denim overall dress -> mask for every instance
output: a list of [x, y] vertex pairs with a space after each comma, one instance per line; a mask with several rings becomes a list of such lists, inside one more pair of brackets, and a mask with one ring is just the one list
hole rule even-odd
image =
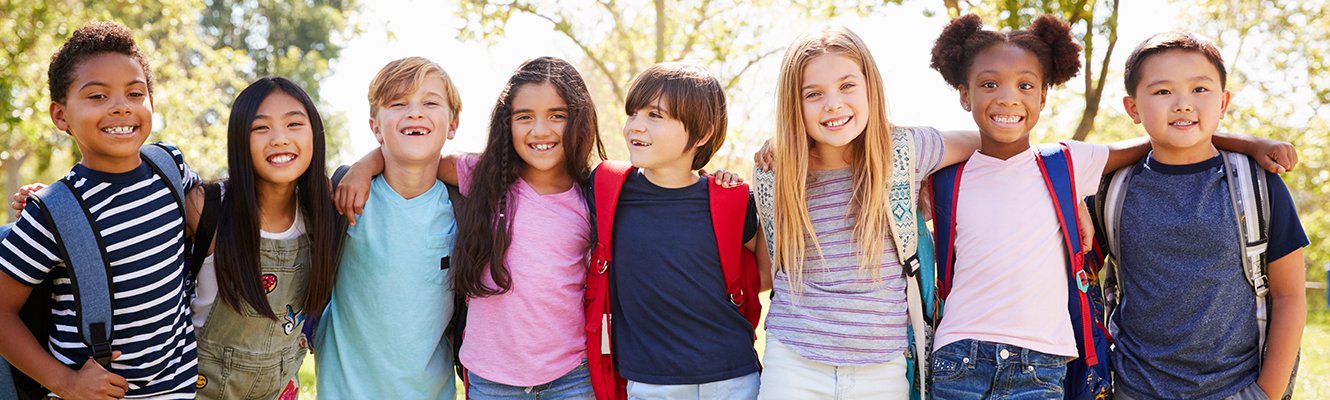
[[302, 331], [306, 313], [301, 309], [301, 301], [306, 293], [311, 261], [310, 245], [306, 234], [296, 238], [282, 240], [260, 239], [261, 278], [270, 305], [278, 317], [275, 321], [259, 314], [249, 304], [242, 304], [243, 311], [238, 311], [220, 301], [212, 308], [198, 336], [199, 377], [196, 386], [198, 399], [245, 399], [280, 400], [295, 399], [299, 386], [297, 374], [308, 351], [308, 343]]

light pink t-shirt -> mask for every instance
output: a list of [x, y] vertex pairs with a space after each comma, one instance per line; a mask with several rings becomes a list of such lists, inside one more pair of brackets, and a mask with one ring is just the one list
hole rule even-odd
[[[1053, 202], [1036, 161], [1038, 153], [1033, 147], [1004, 161], [975, 152], [963, 168], [956, 208], [955, 260], [953, 284], [935, 342], [935, 350], [964, 338], [1019, 346], [1044, 353], [1074, 357], [1078, 354], [1068, 311], [1066, 250]], [[1093, 194], [1097, 189], [1109, 151], [1107, 146], [1069, 141], [1078, 197]]]
[[[565, 192], [542, 196], [520, 178], [512, 186], [515, 202], [510, 246], [504, 262], [511, 275], [512, 289], [503, 295], [470, 299], [465, 336], [459, 357], [470, 371], [488, 380], [514, 386], [533, 386], [551, 382], [577, 367], [586, 356], [585, 316], [583, 307], [584, 289], [590, 244], [589, 212], [578, 185]], [[457, 170], [461, 193], [469, 194], [470, 174], [478, 157], [465, 156], [458, 159]], [[483, 281], [491, 287], [495, 286], [487, 271]]]

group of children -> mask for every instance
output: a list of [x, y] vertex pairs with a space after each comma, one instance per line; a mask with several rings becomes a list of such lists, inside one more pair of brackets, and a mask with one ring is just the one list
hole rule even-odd
[[[785, 52], [777, 90], [775, 141], [760, 153], [754, 193], [727, 173], [696, 175], [725, 141], [727, 101], [721, 84], [699, 65], [663, 62], [637, 75], [626, 96], [623, 135], [632, 162], [604, 161], [594, 104], [574, 66], [547, 56], [522, 63], [494, 103], [485, 149], [478, 155], [439, 155], [458, 127], [461, 97], [443, 68], [418, 56], [392, 61], [376, 75], [369, 88], [370, 128], [382, 145], [346, 171], [334, 193], [327, 173], [322, 121], [305, 92], [284, 78], [264, 78], [239, 93], [228, 124], [228, 178], [219, 184], [201, 183], [174, 151], [187, 194], [180, 213], [163, 179], [138, 157], [151, 128], [152, 74], [127, 28], [114, 23], [94, 23], [76, 31], [51, 61], [51, 120], [76, 140], [84, 159], [62, 180], [76, 189], [103, 242], [114, 294], [113, 361], [101, 364], [78, 335], [74, 285], [61, 262], [65, 255], [38, 202], [30, 202], [0, 245], [0, 355], [59, 398], [295, 398], [302, 359], [314, 351], [320, 396], [328, 398], [453, 398], [455, 362], [471, 398], [649, 399], [1068, 398], [1088, 366], [1112, 366], [1113, 385], [1089, 393], [1124, 398], [1278, 398], [1287, 396], [1305, 316], [1301, 247], [1308, 244], [1286, 189], [1276, 174], [1246, 171], [1256, 184], [1236, 189], [1234, 175], [1252, 160], [1215, 149], [1237, 150], [1277, 173], [1293, 165], [1292, 148], [1285, 143], [1215, 132], [1229, 100], [1222, 61], [1210, 40], [1187, 32], [1160, 33], [1138, 46], [1127, 62], [1125, 108], [1150, 136], [1107, 146], [1075, 142], [1036, 147], [1028, 142], [1050, 90], [1080, 72], [1080, 53], [1065, 22], [1043, 15], [1024, 31], [985, 31], [976, 15], [954, 19], [935, 42], [932, 63], [974, 118], [978, 133], [899, 127], [888, 122], [881, 73], [863, 40], [844, 27], [803, 33]], [[35, 338], [19, 315], [34, 285], [53, 284], [51, 337]], [[753, 345], [762, 292], [771, 291], [761, 363]], [[1107, 255], [1111, 317], [1103, 318], [1097, 263]], [[1106, 329], [1116, 346], [1109, 355], [1086, 351]], [[1098, 238], [1082, 242], [1083, 212], [1091, 209]], [[1238, 217], [1254, 197], [1261, 215]], [[196, 263], [183, 268], [186, 242]], [[1258, 230], [1260, 243], [1242, 241]]]

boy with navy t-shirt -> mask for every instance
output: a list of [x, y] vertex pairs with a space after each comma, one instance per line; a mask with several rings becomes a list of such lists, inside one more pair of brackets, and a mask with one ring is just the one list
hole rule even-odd
[[[759, 363], [753, 347], [753, 326], [728, 297], [710, 207], [709, 181], [692, 173], [706, 164], [724, 140], [726, 125], [724, 93], [716, 79], [699, 66], [671, 63], [652, 66], [635, 79], [626, 101], [627, 120], [623, 131], [633, 167], [620, 191], [613, 224], [614, 238], [599, 238], [610, 242], [615, 256], [609, 268], [613, 355], [617, 372], [628, 381], [627, 393], [630, 398], [752, 399], [757, 396]], [[756, 206], [749, 194], [742, 241], [750, 252], [757, 244]], [[595, 211], [595, 196], [586, 196]]]
[[1222, 58], [1212, 41], [1190, 32], [1168, 32], [1155, 35], [1138, 46], [1127, 61], [1125, 108], [1136, 123], [1144, 125], [1154, 146], [1151, 155], [1122, 173], [1132, 174], [1122, 201], [1118, 253], [1122, 301], [1109, 320], [1116, 346], [1110, 357], [1115, 373], [1115, 399], [1276, 399], [1286, 397], [1306, 317], [1302, 247], [1308, 244], [1289, 193], [1279, 176], [1265, 171], [1270, 214], [1267, 258], [1271, 310], [1266, 348], [1259, 348], [1256, 295], [1243, 270], [1244, 251], [1222, 156], [1210, 142], [1230, 100]]
[[[50, 224], [37, 202], [28, 203], [11, 231], [0, 243], [0, 335], [0, 355], [60, 398], [134, 398], [193, 399], [197, 375], [195, 341], [185, 283], [189, 276], [182, 267], [183, 237], [187, 235], [184, 219], [170, 185], [140, 159], [139, 148], [151, 132], [153, 82], [151, 73], [128, 28], [113, 22], [98, 22], [77, 29], [52, 58], [49, 74], [51, 95], [50, 116], [56, 127], [74, 137], [83, 158], [62, 180], [80, 197], [105, 246], [113, 301], [112, 360], [108, 371], [90, 357], [94, 354], [76, 333], [76, 296]], [[35, 338], [17, 315], [34, 287], [45, 282], [52, 282], [53, 301], [51, 310], [54, 326], [49, 337]], [[167, 146], [188, 187], [199, 179], [185, 166], [179, 151]]]

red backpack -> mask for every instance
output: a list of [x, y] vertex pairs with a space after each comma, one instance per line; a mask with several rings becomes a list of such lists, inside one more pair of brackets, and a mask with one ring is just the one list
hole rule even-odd
[[[588, 271], [585, 295], [587, 354], [592, 385], [598, 400], [626, 400], [626, 380], [616, 373], [611, 352], [611, 303], [609, 285], [609, 266], [613, 258], [612, 240], [615, 211], [623, 184], [634, 168], [629, 163], [621, 161], [605, 161], [595, 170], [593, 193], [595, 206], [591, 220], [596, 241]], [[723, 188], [713, 182], [708, 185], [711, 213], [727, 290], [731, 300], [756, 330], [762, 307], [758, 298], [760, 283], [755, 255], [744, 247], [742, 239], [749, 194], [748, 186], [744, 184], [734, 188]]]

